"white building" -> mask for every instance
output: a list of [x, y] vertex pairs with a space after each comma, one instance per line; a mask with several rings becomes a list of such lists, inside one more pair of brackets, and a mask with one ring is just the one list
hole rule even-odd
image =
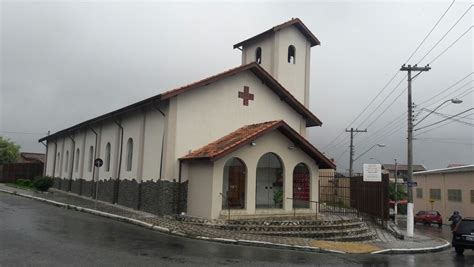
[[[294, 207], [309, 212], [315, 212], [318, 196], [318, 168], [335, 168], [334, 164], [305, 139], [307, 127], [321, 126], [321, 122], [309, 109], [309, 92], [310, 48], [320, 43], [299, 19], [293, 19], [233, 46], [242, 50], [242, 65], [214, 76], [155, 96], [81, 123], [40, 139], [47, 142], [47, 161], [46, 174], [55, 177], [55, 187], [88, 196], [94, 195], [97, 189], [98, 199], [158, 214], [172, 214], [184, 211], [191, 215], [216, 219], [229, 208], [233, 214], [244, 215], [291, 213]], [[105, 164], [99, 168], [93, 168], [94, 158], [101, 158]]]

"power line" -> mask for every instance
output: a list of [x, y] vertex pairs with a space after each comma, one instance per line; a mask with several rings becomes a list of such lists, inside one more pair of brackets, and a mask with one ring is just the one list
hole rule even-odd
[[431, 64], [444, 54], [446, 52], [455, 44], [465, 35], [471, 30], [472, 30], [473, 26], [472, 26], [469, 28], [460, 36], [452, 43], [443, 51], [441, 53], [428, 63], [429, 64]]
[[[414, 137], [419, 136], [423, 134], [434, 130], [447, 125], [452, 123], [456, 121], [449, 121], [446, 123], [442, 124], [438, 126], [421, 132], [416, 134]], [[470, 113], [472, 114], [468, 114], [464, 116], [460, 117], [461, 119], [464, 118], [468, 118], [470, 116], [474, 115], [474, 113]]]
[[[424, 110], [434, 114], [438, 116], [440, 116], [444, 118], [448, 118], [452, 116], [452, 115], [442, 113], [434, 111], [427, 109], [422, 109]], [[473, 126], [474, 126], [474, 124], [472, 123], [463, 121], [456, 118], [451, 118], [452, 120], [466, 125]]]
[[452, 118], [465, 113], [469, 111], [474, 110], [474, 108], [469, 108], [471, 109], [468, 109], [464, 111], [451, 116], [440, 121], [424, 126], [414, 130], [417, 131], [434, 125], [438, 124], [447, 120], [452, 119]]
[[451, 3], [438, 20], [432, 28], [425, 37], [420, 43], [417, 47], [405, 62], [406, 65], [408, 62], [414, 55], [422, 45], [427, 39], [429, 36], [434, 30], [440, 22], [444, 17], [449, 10], [453, 5], [455, 2], [455, 0], [453, 0]]
[[451, 27], [435, 44], [419, 61], [417, 64], [418, 64], [429, 55], [438, 44], [446, 37], [449, 33], [461, 20], [470, 10], [473, 6], [472, 4], [463, 14]]
[[432, 140], [416, 139], [418, 141], [426, 141], [440, 143], [456, 144], [463, 145], [469, 145], [474, 146], [474, 143], [470, 143], [458, 142], [444, 141], [440, 140], [438, 141]]
[[[399, 71], [397, 70], [390, 80], [389, 80], [379, 92], [364, 108], [348, 125], [346, 128], [350, 127], [350, 125], [354, 123], [368, 108], [385, 90], [396, 77], [399, 73]], [[345, 133], [344, 130], [342, 133], [337, 136], [329, 143], [324, 147], [330, 147], [329, 145], [332, 143]]]
[[[366, 122], [371, 116], [371, 115], [375, 113], [385, 102], [396, 90], [406, 78], [408, 76], [406, 76], [402, 78], [398, 83], [392, 90], [372, 112], [359, 124], [358, 128], [362, 126], [362, 124]], [[364, 128], [368, 128], [368, 125], [367, 127]]]
[[[474, 73], [474, 72], [471, 72], [465, 76], [450, 86], [442, 90], [442, 91], [435, 95], [421, 102], [420, 105], [422, 105], [427, 102], [435, 98], [445, 92], [454, 87], [461, 82], [466, 79]], [[471, 82], [472, 82], [472, 80], [467, 83], [463, 85], [463, 88], [467, 84]]]

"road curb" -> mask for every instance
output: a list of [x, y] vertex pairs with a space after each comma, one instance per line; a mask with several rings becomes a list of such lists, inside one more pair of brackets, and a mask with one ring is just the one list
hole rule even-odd
[[[12, 191], [0, 189], [0, 192], [19, 196], [47, 203], [56, 206], [87, 213], [128, 223], [167, 234], [200, 240], [231, 244], [281, 249], [286, 249], [311, 252], [322, 252], [338, 254], [350, 254], [348, 252], [318, 247], [285, 244], [262, 241], [240, 239], [218, 238], [203, 236], [197, 236], [189, 235], [185, 233], [135, 219], [87, 208], [55, 201], [26, 194], [20, 193], [16, 191]], [[450, 242], [443, 240], [445, 244], [436, 247], [411, 249], [385, 249], [372, 252], [368, 254], [403, 254], [424, 253], [435, 252], [443, 250], [450, 246]]]
[[451, 245], [451, 243], [446, 240], [442, 239], [441, 240], [445, 242], [443, 245], [441, 245], [433, 247], [417, 248], [407, 249], [399, 249], [395, 248], [391, 249], [385, 249], [377, 251], [372, 252], [369, 254], [409, 254], [428, 253], [432, 253], [437, 252], [448, 249]]

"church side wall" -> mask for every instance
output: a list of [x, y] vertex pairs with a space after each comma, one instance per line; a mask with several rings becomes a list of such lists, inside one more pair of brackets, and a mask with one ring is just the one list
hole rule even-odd
[[[147, 112], [145, 126], [145, 140], [144, 149], [143, 164], [142, 181], [156, 180], [160, 178], [160, 166], [162, 163], [161, 157], [164, 131], [165, 125], [165, 118], [158, 110], [149, 109]], [[167, 109], [163, 108], [161, 112], [167, 113]]]
[[188, 195], [188, 214], [192, 216], [202, 217], [207, 218], [212, 218], [212, 208], [214, 196], [216, 191], [213, 191], [213, 179], [214, 181], [213, 162], [197, 162], [195, 163], [190, 163], [188, 167], [190, 171]]
[[[173, 173], [167, 173], [168, 177], [178, 178], [179, 171], [178, 159], [188, 154], [190, 150], [195, 150], [245, 125], [274, 120], [283, 120], [299, 133], [301, 121], [305, 121], [300, 114], [290, 107], [248, 70], [247, 71], [209, 85], [207, 87], [185, 93], [178, 96], [177, 109], [175, 142], [176, 151], [173, 158], [174, 166]], [[243, 106], [243, 100], [238, 97], [238, 92], [243, 90], [243, 86], [248, 86], [250, 91], [254, 96], [254, 100], [249, 102], [248, 106]], [[187, 169], [183, 168], [182, 178], [187, 180]]]
[[[124, 114], [120, 117], [120, 123], [123, 128], [123, 144], [121, 162], [120, 180], [117, 180], [119, 174], [118, 169], [120, 157], [120, 128], [113, 120], [107, 120], [92, 126], [97, 135], [89, 128], [83, 128], [71, 134], [75, 141], [74, 148], [71, 139], [67, 136], [57, 137], [57, 146], [51, 141], [48, 145], [48, 160], [47, 173], [54, 177], [54, 187], [63, 190], [86, 196], [95, 196], [96, 188], [98, 193], [98, 199], [108, 202], [114, 202], [127, 207], [138, 209], [157, 214], [175, 214], [182, 210], [186, 212], [187, 188], [187, 182], [180, 184], [172, 179], [167, 179], [160, 180], [160, 168], [164, 172], [165, 168], [160, 164], [166, 164], [161, 160], [162, 144], [167, 145], [166, 132], [169, 114], [167, 103], [160, 103], [159, 106], [145, 108]], [[127, 144], [130, 137], [133, 141], [133, 149], [131, 170], [127, 170], [128, 148]], [[97, 157], [104, 161], [104, 165], [99, 168], [89, 169], [90, 162]], [[110, 153], [110, 167], [107, 171], [107, 162], [106, 148], [108, 142], [111, 146]], [[93, 169], [99, 179], [98, 188], [93, 180]], [[65, 154], [68, 151], [68, 167], [66, 172]], [[55, 165], [55, 157], [60, 153], [59, 162]], [[174, 134], [168, 134], [168, 138], [174, 138]], [[57, 169], [53, 175], [53, 165]], [[172, 118], [176, 118], [176, 112], [173, 113]], [[79, 159], [76, 154], [79, 147]], [[96, 140], [98, 145], [96, 155]], [[90, 152], [92, 146], [92, 158]], [[72, 168], [72, 180], [70, 178]]]
[[56, 153], [55, 152], [55, 148], [56, 146], [54, 142], [50, 141], [48, 141], [47, 144], [47, 153], [46, 168], [45, 175], [48, 176], [54, 176], [53, 172], [54, 168], [55, 161], [56, 157], [55, 158]]

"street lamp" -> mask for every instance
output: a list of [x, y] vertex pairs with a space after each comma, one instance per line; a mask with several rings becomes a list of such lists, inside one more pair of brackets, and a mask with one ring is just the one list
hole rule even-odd
[[350, 170], [350, 174], [354, 173], [353, 172], [352, 167], [354, 162], [360, 158], [364, 155], [369, 151], [375, 147], [385, 147], [385, 144], [376, 144], [374, 145], [368, 149], [356, 158], [351, 161], [353, 162], [350, 162], [350, 167], [351, 165], [349, 172]]
[[368, 152], [375, 147], [385, 147], [385, 144], [375, 144], [356, 158], [352, 161], [354, 162], [358, 159], [360, 158]]
[[375, 158], [370, 158], [370, 160], [374, 160], [378, 162], [378, 163], [382, 165], [384, 164], [377, 159]]
[[[407, 154], [407, 195], [408, 199], [407, 208], [407, 228], [406, 233], [407, 237], [414, 237], [414, 215], [413, 192], [412, 188], [413, 184], [413, 129], [430, 115], [439, 108], [446, 103], [450, 102], [454, 104], [459, 104], [463, 102], [458, 99], [450, 99], [443, 102], [439, 105], [433, 110], [414, 125], [413, 124], [412, 109], [411, 86], [411, 74], [409, 71], [408, 78], [408, 121]], [[429, 67], [426, 67], [426, 70], [429, 70]], [[401, 70], [404, 70], [403, 66]]]
[[421, 123], [424, 120], [430, 115], [438, 109], [443, 105], [446, 103], [450, 102], [454, 104], [459, 104], [463, 102], [462, 100], [455, 98], [451, 99], [450, 99], [443, 102], [433, 110], [420, 120], [414, 125], [414, 127]]

